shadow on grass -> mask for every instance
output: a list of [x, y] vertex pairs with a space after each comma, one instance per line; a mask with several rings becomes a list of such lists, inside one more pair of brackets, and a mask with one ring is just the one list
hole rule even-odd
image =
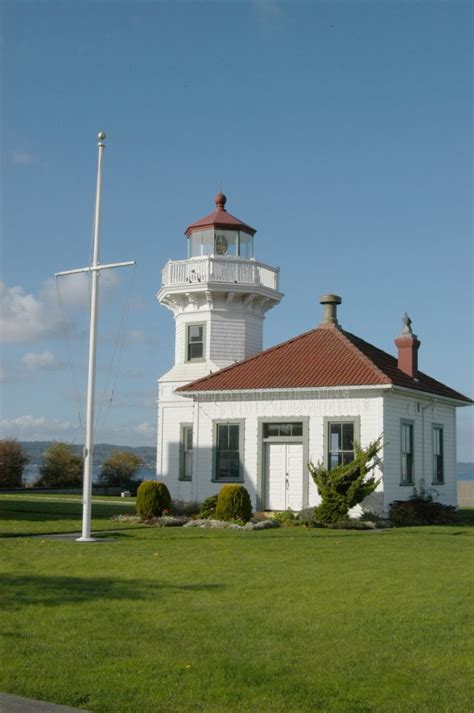
[[[55, 518], [64, 519], [65, 517], [72, 518], [76, 517], [80, 519], [82, 514], [82, 502], [46, 501], [39, 500], [36, 502], [30, 500], [26, 501], [19, 499], [13, 499], [9, 500], [0, 500], [0, 520], [7, 520], [11, 519], [20, 520], [37, 520], [41, 515], [45, 519], [51, 519]], [[104, 503], [92, 503], [92, 517], [98, 519], [106, 519], [117, 514], [131, 513], [135, 512], [135, 508], [133, 504], [128, 504], [124, 505], [119, 502]]]
[[199, 591], [217, 591], [222, 589], [224, 585], [218, 584], [172, 584], [156, 582], [145, 580], [131, 580], [109, 579], [104, 577], [86, 578], [62, 576], [19, 575], [7, 574], [0, 577], [1, 587], [0, 606], [4, 609], [17, 609], [21, 606], [28, 605], [40, 605], [48, 607], [62, 606], [66, 604], [78, 604], [101, 600], [115, 601], [120, 600], [151, 600], [156, 601], [160, 593], [172, 591], [179, 593], [193, 593]]

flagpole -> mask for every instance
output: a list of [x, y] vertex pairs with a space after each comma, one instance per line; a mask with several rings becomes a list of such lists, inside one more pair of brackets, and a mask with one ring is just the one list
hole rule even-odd
[[102, 175], [102, 166], [106, 135], [101, 131], [98, 135], [98, 157], [97, 180], [94, 224], [93, 257], [91, 273], [91, 293], [89, 343], [88, 379], [87, 394], [86, 423], [86, 438], [84, 450], [83, 506], [82, 535], [77, 541], [82, 542], [90, 542], [95, 540], [91, 536], [92, 469], [93, 463], [94, 437], [94, 408], [95, 392], [96, 358], [97, 317], [98, 307], [99, 281], [99, 270], [95, 269], [99, 264], [101, 201]]
[[83, 501], [82, 535], [75, 541], [82, 542], [95, 542], [96, 538], [91, 537], [92, 474], [94, 443], [94, 409], [96, 366], [96, 343], [99, 288], [99, 275], [101, 270], [132, 266], [136, 265], [135, 261], [131, 261], [100, 265], [99, 247], [100, 237], [102, 170], [103, 156], [106, 136], [104, 132], [99, 132], [98, 137], [98, 161], [93, 243], [93, 264], [84, 268], [73, 269], [55, 273], [56, 278], [87, 272], [91, 272], [91, 293], [89, 339], [88, 383], [87, 390], [86, 437], [84, 451]]

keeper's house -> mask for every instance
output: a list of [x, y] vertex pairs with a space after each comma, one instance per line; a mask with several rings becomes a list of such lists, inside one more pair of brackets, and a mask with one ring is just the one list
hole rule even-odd
[[355, 441], [364, 446], [384, 433], [384, 444], [379, 466], [380, 487], [365, 504], [371, 509], [386, 510], [391, 501], [411, 497], [414, 486], [435, 489], [442, 503], [456, 504], [456, 407], [472, 404], [470, 399], [418, 370], [419, 341], [406, 314], [402, 333], [395, 340], [399, 355], [390, 355], [341, 328], [336, 312], [342, 298], [330, 294], [320, 298], [324, 308], [319, 327], [262, 352], [263, 321], [267, 310], [277, 305], [283, 296], [278, 287], [279, 270], [254, 259], [254, 229], [227, 213], [225, 195], [217, 194], [215, 211], [187, 228], [188, 259], [167, 263], [157, 300], [173, 312], [176, 326], [175, 366], [159, 379], [158, 408], [157, 477], [167, 483], [173, 497], [186, 501], [200, 501], [219, 490], [223, 483], [244, 483], [257, 510], [299, 510], [319, 503], [319, 495], [307, 469], [308, 461], [325, 461], [329, 466], [353, 460]]

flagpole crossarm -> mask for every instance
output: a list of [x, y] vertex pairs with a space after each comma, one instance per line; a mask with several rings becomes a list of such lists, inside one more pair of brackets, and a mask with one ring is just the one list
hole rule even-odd
[[123, 267], [135, 266], [137, 261], [126, 261], [128, 262], [123, 262], [111, 264], [107, 264], [88, 267], [81, 268], [65, 271], [55, 273], [56, 278], [69, 275], [76, 274], [91, 272], [99, 272], [100, 270], [116, 268]]

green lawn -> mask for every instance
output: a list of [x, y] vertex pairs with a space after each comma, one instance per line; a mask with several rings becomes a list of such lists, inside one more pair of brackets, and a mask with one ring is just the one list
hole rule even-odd
[[[80, 531], [82, 526], [82, 500], [80, 495], [50, 495], [21, 493], [23, 494], [0, 494], [0, 537], [16, 535], [26, 535], [64, 533]], [[129, 528], [131, 524], [124, 524], [112, 521], [111, 517], [118, 514], [135, 512], [134, 499], [125, 499], [110, 497], [99, 496], [93, 498], [92, 509], [92, 529], [96, 531]]]
[[0, 539], [1, 572], [0, 611], [2, 638], [0, 690], [107, 713], [306, 711], [362, 713], [472, 713], [474, 692], [472, 613], [474, 527], [454, 526], [364, 532], [287, 529], [248, 532], [144, 528], [114, 533], [112, 542], [91, 544], [23, 537]]

